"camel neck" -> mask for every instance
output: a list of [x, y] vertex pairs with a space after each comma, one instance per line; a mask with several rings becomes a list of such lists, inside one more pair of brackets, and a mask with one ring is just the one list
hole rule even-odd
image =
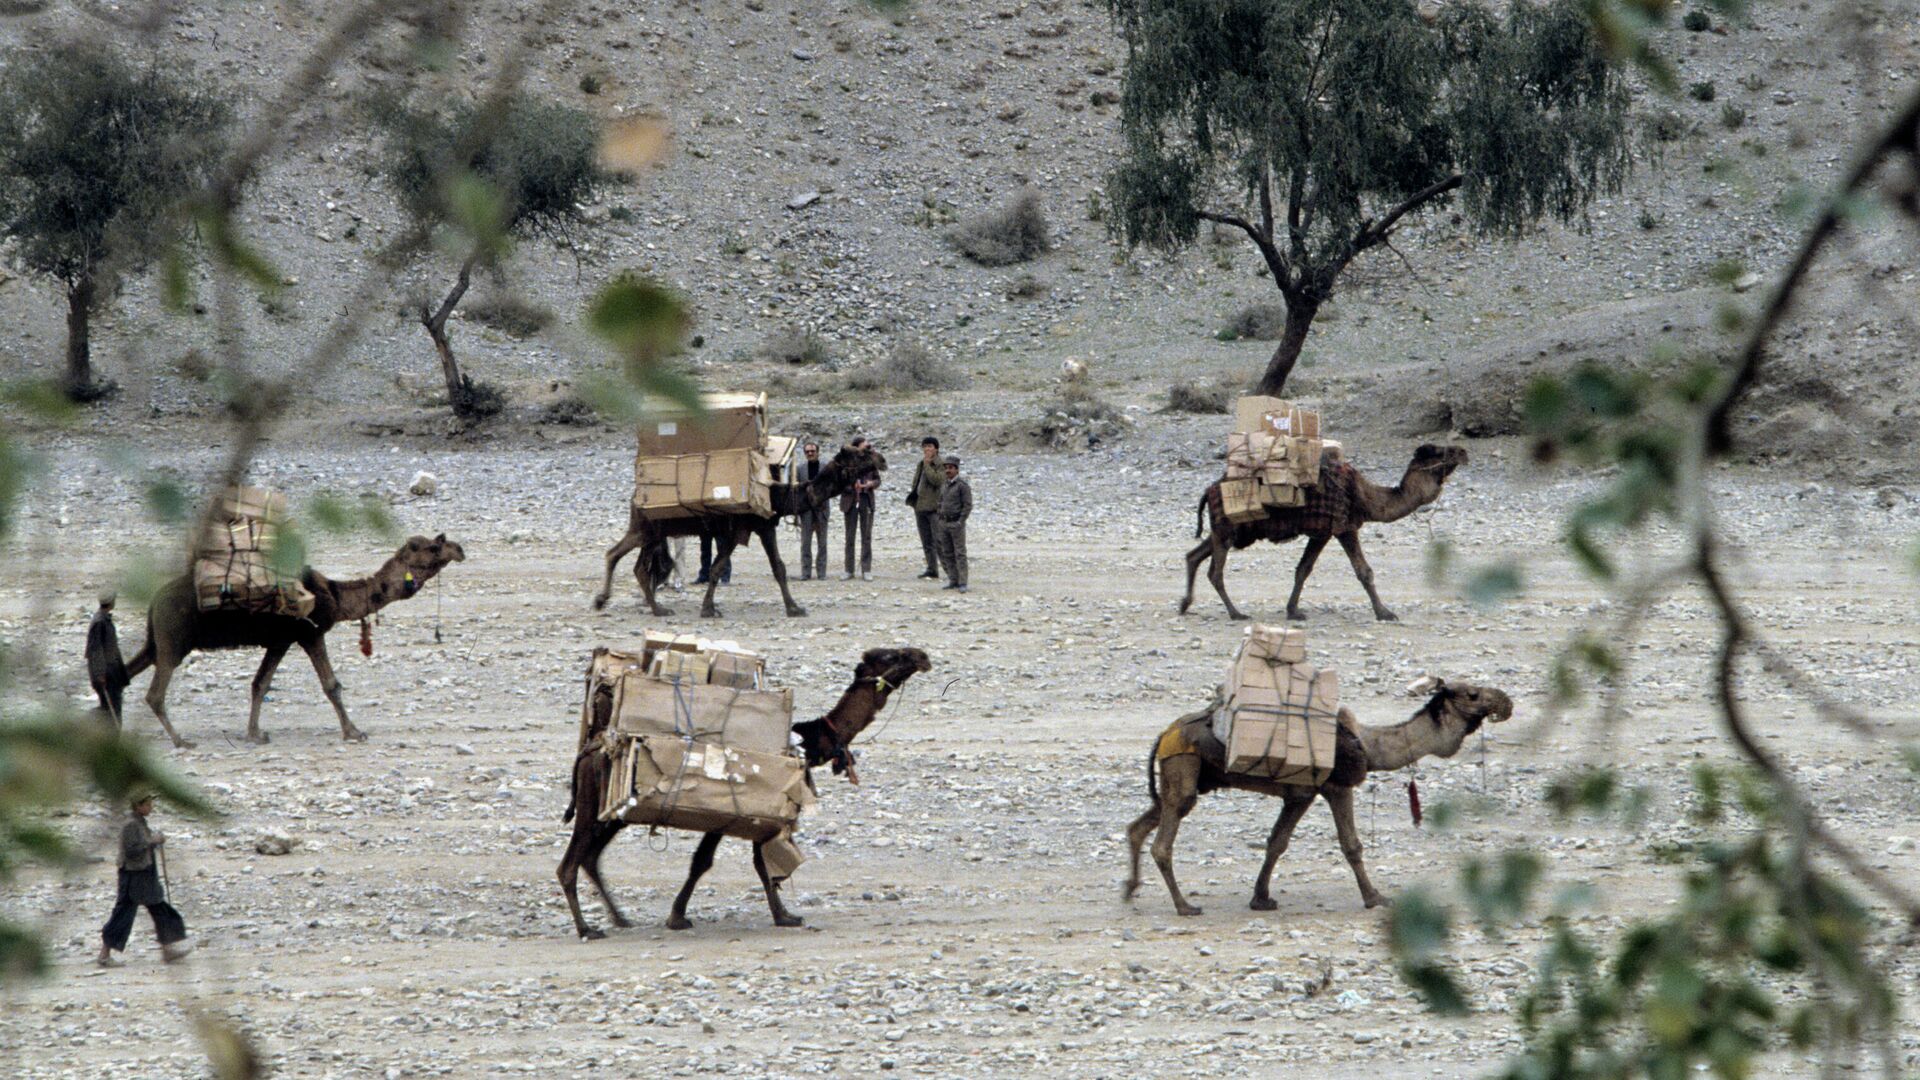
[[1442, 713], [1438, 724], [1425, 707], [1402, 724], [1384, 727], [1357, 725], [1355, 730], [1365, 750], [1369, 772], [1396, 771], [1429, 756], [1449, 757], [1457, 751], [1466, 738], [1465, 725], [1449, 712]]
[[843, 745], [849, 743], [869, 726], [885, 704], [887, 695], [879, 690], [871, 679], [861, 678], [846, 689], [839, 700], [824, 716]]
[[1376, 522], [1393, 522], [1434, 501], [1440, 492], [1441, 485], [1430, 471], [1410, 468], [1399, 483], [1391, 488], [1381, 487], [1363, 476], [1359, 477], [1359, 492], [1369, 518]]
[[[391, 558], [372, 574], [365, 577], [335, 582], [339, 597], [336, 622], [348, 622], [366, 618], [392, 603], [409, 597], [405, 568], [398, 558]], [[430, 571], [415, 575], [414, 592], [423, 586], [434, 575]]]

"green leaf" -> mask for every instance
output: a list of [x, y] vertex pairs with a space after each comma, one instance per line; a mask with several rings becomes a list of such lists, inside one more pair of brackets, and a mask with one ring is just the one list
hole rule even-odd
[[1439, 588], [1445, 583], [1452, 563], [1454, 551], [1451, 541], [1444, 538], [1436, 538], [1427, 545], [1425, 560], [1425, 572], [1427, 581], [1430, 587]]
[[17, 407], [34, 419], [55, 424], [67, 424], [79, 415], [79, 407], [71, 401], [53, 379], [26, 379], [4, 384], [4, 400]]
[[1451, 934], [1449, 913], [1445, 905], [1437, 901], [1425, 889], [1414, 887], [1406, 891], [1395, 901], [1389, 922], [1389, 946], [1394, 955], [1410, 962], [1418, 962], [1443, 949]]
[[10, 921], [0, 919], [0, 986], [46, 975], [50, 967], [44, 946], [36, 934], [23, 927]]
[[176, 244], [168, 252], [162, 263], [161, 272], [161, 294], [164, 307], [173, 314], [187, 314], [192, 310], [194, 303], [194, 292], [190, 264], [184, 249]]
[[1566, 421], [1571, 405], [1571, 397], [1565, 384], [1558, 379], [1550, 377], [1540, 377], [1531, 383], [1523, 399], [1523, 416], [1530, 431], [1539, 434], [1555, 435]]
[[40, 472], [43, 463], [39, 457], [21, 448], [0, 431], [0, 541], [12, 535], [15, 521], [15, 507], [29, 480]]
[[282, 523], [276, 531], [269, 555], [269, 564], [274, 573], [284, 579], [297, 579], [307, 565], [308, 547], [303, 535], [289, 523]]
[[585, 318], [589, 329], [629, 356], [655, 359], [667, 355], [677, 348], [690, 323], [685, 305], [672, 291], [650, 279], [629, 273], [621, 275], [602, 289], [589, 305]]
[[505, 196], [497, 185], [470, 172], [463, 172], [448, 186], [447, 199], [450, 218], [488, 263], [497, 261], [511, 249], [511, 240], [507, 230], [508, 214]]
[[284, 287], [284, 278], [278, 270], [240, 236], [228, 215], [210, 210], [199, 214], [198, 222], [211, 250], [219, 262], [251, 281], [262, 294], [270, 297], [278, 295]]
[[149, 517], [162, 524], [177, 524], [185, 520], [190, 510], [191, 499], [180, 484], [163, 476], [149, 481], [144, 490], [144, 502]]
[[1522, 578], [1518, 567], [1509, 563], [1480, 567], [1469, 577], [1464, 589], [1464, 595], [1469, 602], [1482, 609], [1493, 607], [1520, 594], [1523, 588]]
[[1464, 1016], [1471, 1012], [1467, 996], [1451, 973], [1438, 963], [1425, 962], [1402, 965], [1401, 976], [1419, 996], [1430, 1010], [1441, 1016]]
[[1723, 285], [1731, 285], [1746, 273], [1746, 268], [1742, 262], [1736, 259], [1720, 260], [1712, 266], [1708, 272], [1710, 280]]

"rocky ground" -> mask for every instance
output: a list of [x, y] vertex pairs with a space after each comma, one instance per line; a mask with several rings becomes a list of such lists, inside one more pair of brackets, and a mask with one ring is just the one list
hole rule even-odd
[[[100, 974], [88, 964], [110, 896], [110, 863], [30, 882], [3, 902], [57, 943], [56, 975], [17, 994], [0, 1025], [7, 1073], [23, 1077], [200, 1075], [205, 1066], [186, 1017], [195, 1006], [227, 1011], [254, 1033], [282, 1076], [547, 1075], [1265, 1075], [1294, 1064], [1328, 1076], [1481, 1075], [1517, 1045], [1511, 1004], [1529, 978], [1543, 931], [1533, 923], [1497, 942], [1468, 932], [1456, 951], [1478, 1008], [1458, 1022], [1428, 1016], [1392, 971], [1381, 913], [1364, 911], [1325, 814], [1311, 814], [1277, 875], [1278, 912], [1245, 908], [1274, 804], [1237, 792], [1208, 797], [1183, 830], [1177, 862], [1203, 917], [1178, 919], [1157, 879], [1123, 904], [1124, 825], [1145, 807], [1144, 762], [1154, 734], [1216, 682], [1238, 632], [1209, 594], [1177, 618], [1180, 554], [1192, 542], [1186, 497], [1209, 477], [1218, 420], [1149, 420], [1120, 448], [1072, 457], [969, 454], [977, 496], [973, 594], [954, 598], [919, 580], [910, 520], [883, 499], [875, 581], [799, 584], [807, 618], [786, 619], [756, 550], [721, 594], [724, 633], [766, 650], [806, 715], [830, 705], [864, 647], [911, 643], [934, 658], [867, 743], [861, 787], [827, 777], [788, 896], [807, 928], [773, 929], [742, 845], [729, 843], [695, 901], [690, 932], [662, 928], [692, 837], [625, 835], [608, 852], [609, 881], [638, 928], [577, 942], [556, 883], [580, 675], [591, 646], [634, 641], [644, 626], [710, 627], [643, 616], [625, 567], [609, 611], [588, 611], [604, 548], [619, 531], [629, 460], [621, 441], [586, 435], [563, 447], [463, 450], [362, 440], [345, 447], [275, 446], [257, 477], [291, 489], [391, 492], [404, 529], [449, 532], [470, 554], [434, 589], [386, 612], [366, 660], [344, 630], [332, 641], [352, 712], [372, 741], [345, 746], [309, 671], [290, 660], [265, 713], [270, 746], [240, 744], [252, 656], [201, 656], [174, 682], [174, 719], [197, 747], [168, 757], [227, 811], [219, 823], [168, 820], [173, 893], [203, 945], [188, 965], [162, 967], [143, 920], [124, 970]], [[1359, 803], [1374, 879], [1390, 891], [1449, 883], [1460, 858], [1522, 845], [1547, 857], [1552, 883], [1592, 882], [1602, 898], [1579, 922], [1600, 935], [1669, 895], [1696, 835], [1676, 809], [1692, 763], [1724, 755], [1703, 700], [1711, 626], [1697, 596], [1660, 603], [1645, 626], [1619, 730], [1542, 715], [1545, 670], [1555, 644], [1612, 609], [1556, 548], [1554, 525], [1591, 482], [1514, 467], [1521, 448], [1486, 439], [1434, 509], [1370, 535], [1367, 548], [1400, 624], [1375, 624], [1342, 560], [1324, 560], [1306, 595], [1313, 656], [1341, 670], [1344, 697], [1365, 721], [1394, 722], [1413, 708], [1401, 685], [1427, 671], [1498, 684], [1517, 698], [1517, 717], [1453, 760], [1419, 767], [1424, 800], [1479, 807], [1451, 831], [1411, 828], [1399, 775], [1371, 784]], [[1904, 559], [1920, 512], [1860, 491], [1730, 470], [1717, 483], [1725, 520], [1746, 553], [1740, 584], [1761, 625], [1892, 735], [1917, 735], [1906, 706], [1920, 656]], [[64, 557], [0, 588], [0, 635], [47, 644], [69, 691], [83, 691], [77, 652], [95, 589], [141, 553], [165, 553], [164, 532], [134, 529], [140, 492], [95, 437], [61, 437], [50, 492], [33, 500], [28, 533]], [[1773, 681], [1751, 672], [1745, 687], [1769, 740], [1876, 865], [1913, 880], [1920, 797], [1891, 751], [1819, 725]], [[1579, 761], [1611, 762], [1655, 791], [1655, 810], [1639, 830], [1554, 821], [1540, 800], [1548, 777]], [[1448, 540], [1468, 563], [1515, 554], [1528, 568], [1522, 600], [1479, 611], [1423, 574], [1432, 541]], [[1228, 582], [1256, 617], [1279, 615], [1294, 556], [1271, 548], [1234, 558]], [[385, 546], [370, 538], [330, 538], [314, 554], [329, 573], [371, 569]], [[900, 462], [924, 420], [898, 413], [868, 418]], [[1371, 474], [1393, 474], [1407, 446], [1385, 440], [1362, 461]], [[212, 458], [148, 443], [134, 448], [193, 471]], [[436, 498], [399, 495], [417, 467], [442, 478]], [[65, 824], [105, 852], [105, 822], [87, 814]], [[1779, 1057], [1767, 1075], [1812, 1075], [1813, 1063]], [[1920, 1064], [1920, 1033], [1907, 1029], [1901, 1049]], [[141, 636], [132, 610], [121, 621], [129, 651]], [[133, 728], [157, 733], [137, 702]]]

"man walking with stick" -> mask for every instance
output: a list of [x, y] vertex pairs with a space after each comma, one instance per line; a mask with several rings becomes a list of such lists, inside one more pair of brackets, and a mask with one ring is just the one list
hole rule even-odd
[[188, 940], [183, 918], [170, 903], [162, 879], [164, 872], [164, 835], [149, 828], [147, 821], [155, 800], [151, 794], [139, 794], [131, 802], [132, 813], [120, 834], [117, 901], [102, 932], [102, 944], [95, 962], [102, 967], [116, 967], [124, 963], [113, 954], [124, 950], [131, 933], [138, 907], [145, 905], [154, 923], [164, 962], [174, 963], [192, 952], [195, 944]]

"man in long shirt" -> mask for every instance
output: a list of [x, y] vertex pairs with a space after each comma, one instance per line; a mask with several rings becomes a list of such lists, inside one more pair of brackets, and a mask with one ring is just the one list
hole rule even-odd
[[941, 490], [945, 480], [944, 469], [938, 459], [939, 443], [937, 438], [929, 436], [922, 441], [922, 460], [918, 463], [905, 501], [913, 509], [927, 567], [919, 577], [937, 580], [941, 575], [938, 562], [937, 519]]
[[973, 507], [970, 484], [959, 475], [960, 458], [949, 454], [944, 460], [945, 481], [941, 491], [938, 514], [940, 559], [949, 579], [944, 588], [964, 593], [968, 591], [968, 563], [965, 528]]
[[858, 540], [860, 561], [857, 570], [863, 580], [871, 580], [872, 558], [872, 530], [876, 497], [875, 492], [887, 467], [884, 457], [863, 437], [856, 437], [849, 445], [856, 450], [871, 450], [873, 465], [856, 478], [850, 490], [843, 494], [840, 501], [846, 531], [845, 550], [845, 579], [852, 580], [856, 574], [856, 540]]
[[[815, 507], [802, 503], [796, 516], [801, 531], [802, 580], [808, 580], [816, 576], [824, 580], [828, 572], [828, 542], [830, 509], [824, 505]], [[820, 460], [818, 443], [808, 442], [803, 447], [804, 461], [798, 466], [795, 481], [801, 484], [810, 483], [817, 479], [824, 467]]]
[[119, 850], [118, 892], [115, 906], [102, 931], [102, 946], [95, 960], [102, 968], [122, 965], [113, 954], [125, 950], [139, 906], [146, 906], [154, 923], [164, 962], [173, 963], [193, 951], [193, 943], [188, 941], [183, 919], [168, 901], [154, 860], [166, 837], [149, 828], [146, 820], [154, 805], [152, 795], [139, 795], [131, 804], [132, 814], [121, 830]]

